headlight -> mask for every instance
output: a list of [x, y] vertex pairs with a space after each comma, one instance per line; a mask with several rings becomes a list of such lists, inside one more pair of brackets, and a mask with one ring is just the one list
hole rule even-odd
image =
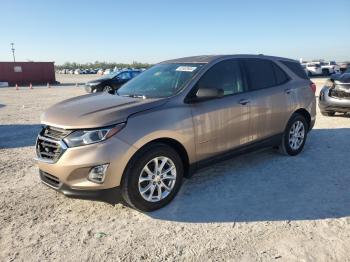
[[86, 145], [95, 143], [106, 140], [121, 130], [125, 125], [125, 123], [123, 123], [115, 126], [109, 127], [93, 130], [79, 130], [75, 131], [69, 135], [64, 139], [64, 141], [68, 146], [69, 147], [74, 147]]

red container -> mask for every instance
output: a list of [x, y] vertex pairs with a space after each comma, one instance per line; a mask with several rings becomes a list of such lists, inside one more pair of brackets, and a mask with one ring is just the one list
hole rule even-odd
[[38, 84], [45, 84], [50, 83], [52, 84], [56, 82], [55, 77], [54, 62], [0, 62], [0, 82], [8, 82], [12, 86], [17, 85], [15, 84], [22, 85], [29, 85], [31, 82], [33, 85]]

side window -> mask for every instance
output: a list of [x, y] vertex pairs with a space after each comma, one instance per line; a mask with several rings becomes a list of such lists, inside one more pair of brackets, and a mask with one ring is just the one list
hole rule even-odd
[[230, 59], [232, 60], [227, 60], [220, 62], [216, 64], [205, 73], [197, 83], [197, 88], [213, 88], [220, 89], [224, 90], [224, 95], [230, 95], [238, 93], [244, 92], [244, 88], [242, 79], [241, 72], [238, 60], [234, 59]]
[[257, 90], [266, 88], [271, 87], [276, 85], [275, 77], [275, 73], [273, 65], [271, 61], [263, 59], [256, 59], [253, 58], [249, 59], [243, 59], [248, 80], [249, 80], [249, 89], [252, 90]]
[[118, 76], [118, 78], [123, 80], [127, 80], [131, 79], [131, 77], [130, 72], [122, 72], [124, 73], [120, 73]]
[[[308, 77], [305, 71], [300, 64], [301, 63], [289, 61], [285, 61], [281, 60], [280, 62], [289, 68], [292, 72], [298, 76], [303, 79], [308, 79]], [[306, 65], [307, 68], [310, 65]]]
[[289, 77], [287, 75], [279, 66], [272, 62], [274, 70], [275, 75], [276, 85], [281, 85], [289, 81]]

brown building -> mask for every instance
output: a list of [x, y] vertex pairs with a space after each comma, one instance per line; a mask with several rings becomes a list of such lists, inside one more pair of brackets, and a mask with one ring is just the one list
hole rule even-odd
[[55, 83], [55, 77], [54, 62], [0, 62], [0, 82], [8, 82], [10, 86], [15, 84], [22, 85], [27, 85], [31, 83], [34, 85], [37, 84]]

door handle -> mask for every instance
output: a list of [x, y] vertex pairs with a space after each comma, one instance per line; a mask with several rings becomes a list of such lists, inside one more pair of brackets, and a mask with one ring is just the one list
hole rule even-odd
[[245, 105], [250, 103], [251, 102], [247, 99], [241, 99], [241, 101], [240, 99], [238, 103], [242, 105]]
[[292, 91], [292, 89], [288, 88], [283, 91], [287, 94], [290, 94]]

